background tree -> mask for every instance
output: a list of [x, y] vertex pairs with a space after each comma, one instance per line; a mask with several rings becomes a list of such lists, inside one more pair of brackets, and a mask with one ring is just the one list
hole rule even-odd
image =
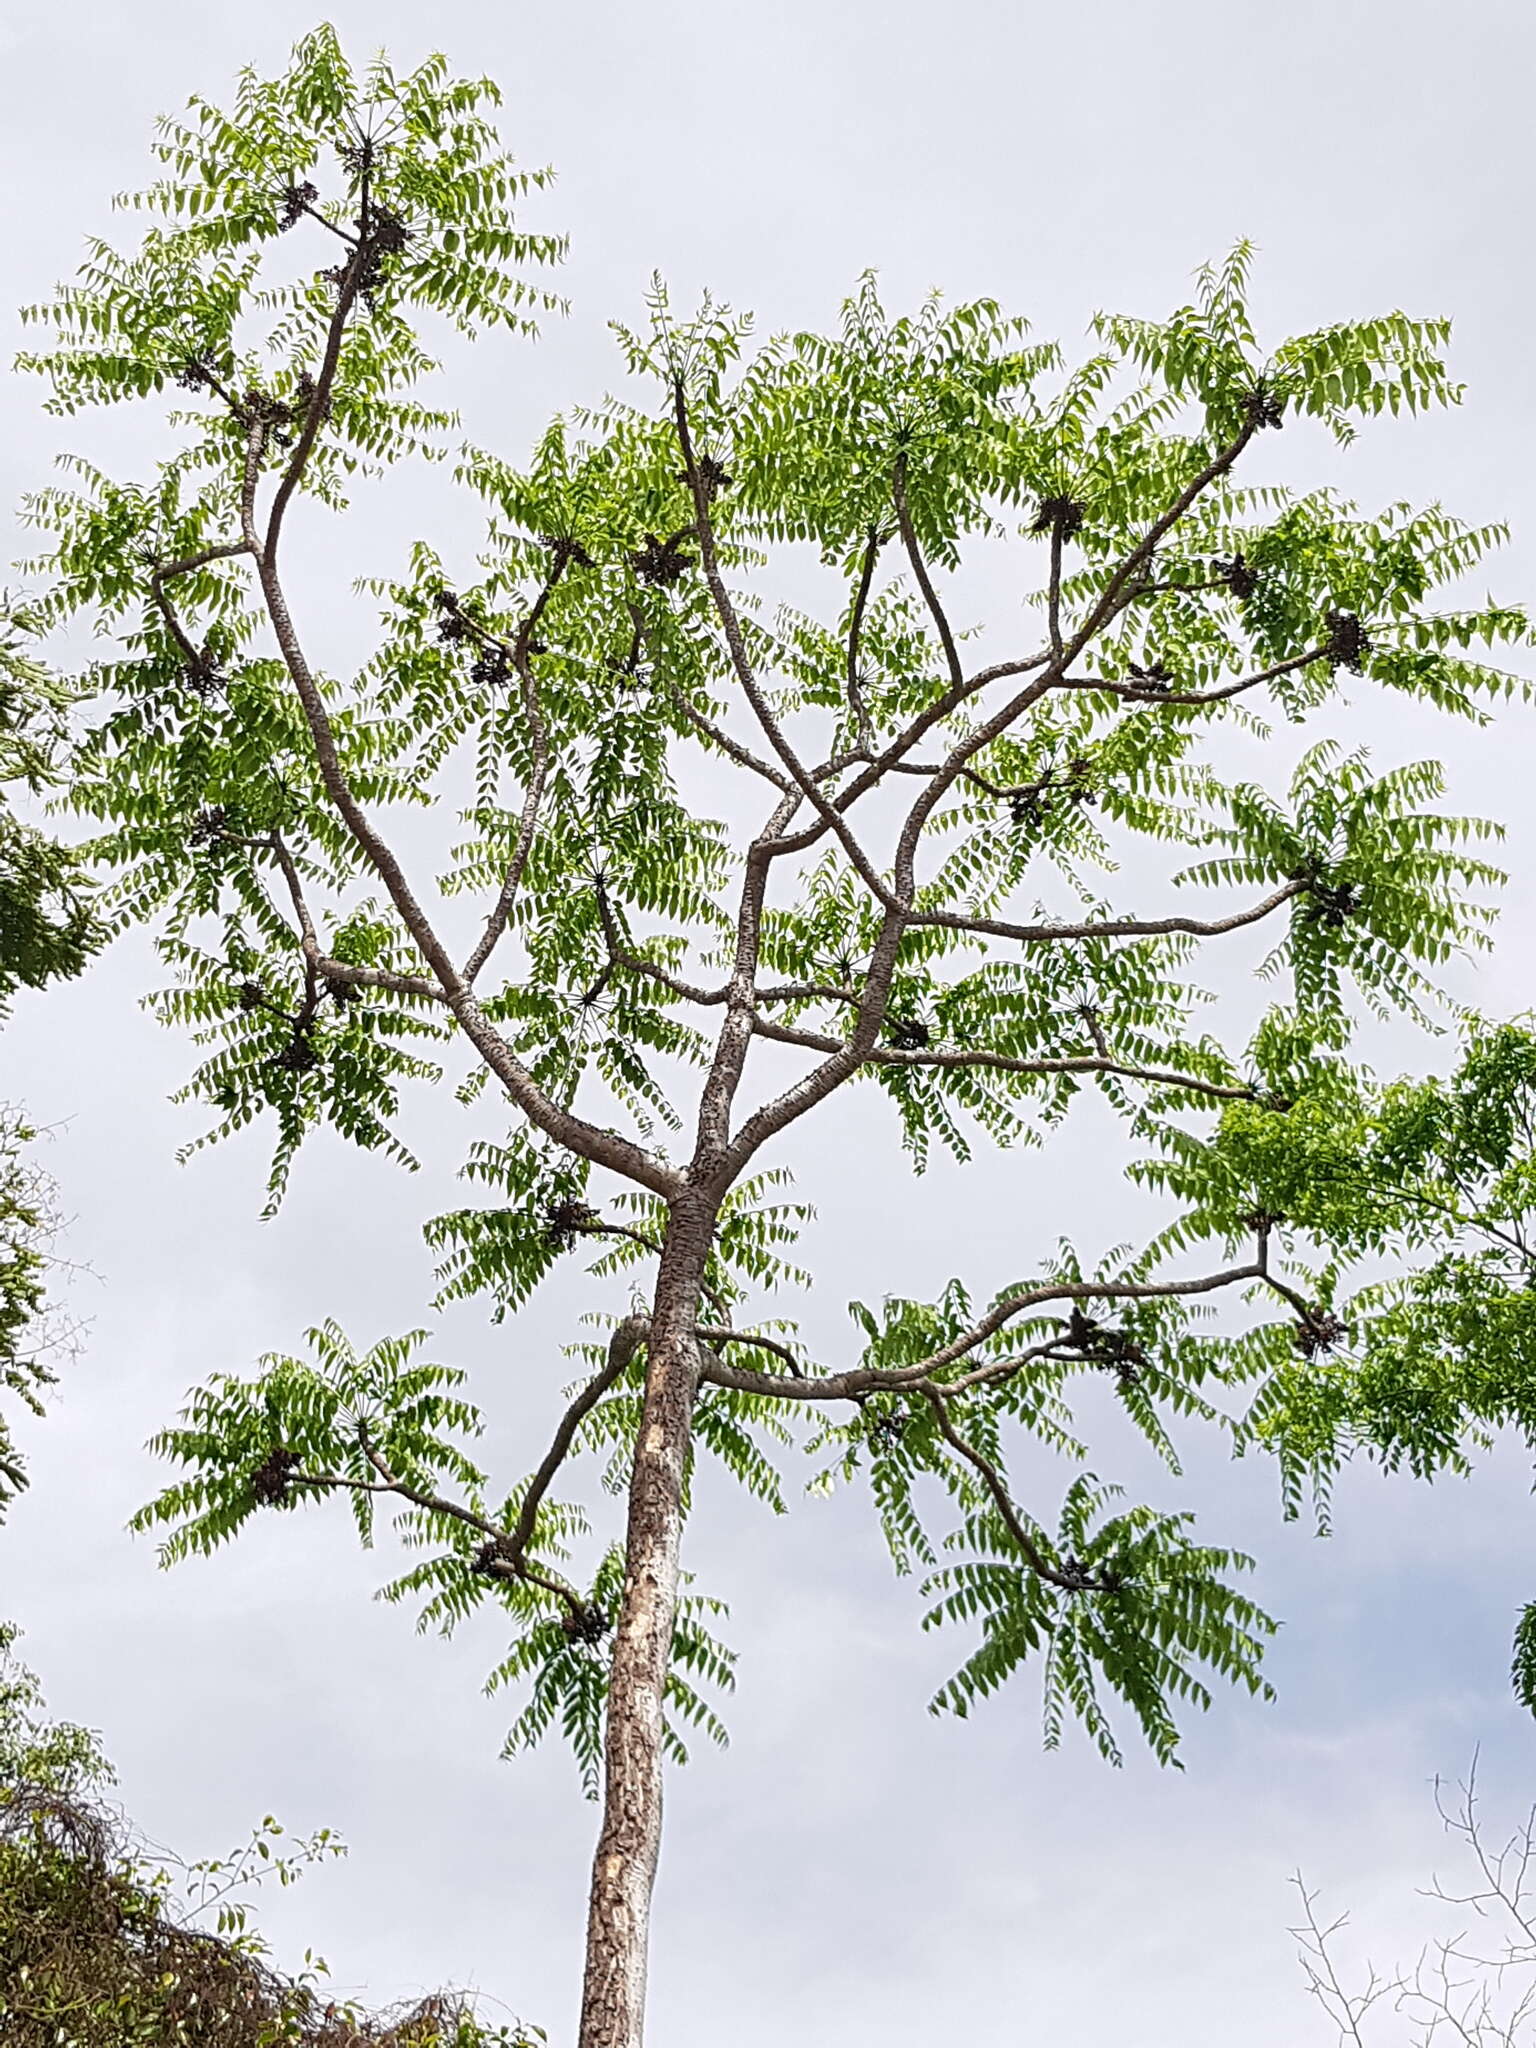
[[[535, 183], [500, 151], [488, 84], [348, 64], [320, 30], [284, 74], [164, 125], [138, 247], [95, 246], [78, 280], [29, 316], [52, 336], [33, 357], [56, 411], [169, 397], [163, 462], [146, 482], [120, 482], [83, 460], [28, 507], [48, 541], [49, 621], [90, 615], [111, 645], [88, 679], [105, 706], [74, 788], [118, 870], [121, 913], [153, 920], [176, 981], [157, 1001], [206, 1051], [188, 1090], [218, 1112], [210, 1138], [271, 1116], [274, 1201], [316, 1124], [404, 1160], [391, 1126], [403, 1085], [440, 1080], [430, 1052], [470, 1056], [462, 1092], [497, 1105], [466, 1166], [484, 1200], [432, 1222], [445, 1292], [514, 1313], [559, 1256], [590, 1240], [599, 1274], [649, 1271], [529, 1475], [495, 1487], [470, 1456], [481, 1412], [416, 1332], [359, 1349], [326, 1324], [308, 1354], [209, 1382], [158, 1444], [185, 1472], [144, 1514], [172, 1558], [218, 1545], [259, 1509], [345, 1495], [366, 1541], [381, 1503], [427, 1554], [387, 1590], [445, 1629], [490, 1604], [514, 1631], [496, 1680], [528, 1686], [513, 1742], [560, 1727], [604, 1801], [590, 1905], [581, 2048], [638, 2044], [664, 1765], [731, 1677], [708, 1600], [685, 1589], [680, 1542], [701, 1451], [779, 1508], [778, 1450], [805, 1442], [825, 1484], [866, 1478], [898, 1569], [923, 1572], [931, 1622], [965, 1628], [972, 1647], [934, 1704], [963, 1713], [1035, 1656], [1051, 1741], [1071, 1714], [1114, 1757], [1113, 1698], [1171, 1761], [1179, 1700], [1205, 1705], [1212, 1674], [1259, 1692], [1268, 1619], [1238, 1588], [1248, 1559], [1196, 1539], [1189, 1512], [1125, 1503], [1088, 1469], [1071, 1396], [1097, 1379], [1177, 1473], [1170, 1423], [1199, 1420], [1278, 1453], [1294, 1499], [1359, 1444], [1397, 1457], [1420, 1424], [1379, 1442], [1363, 1388], [1402, 1307], [1371, 1263], [1419, 1253], [1450, 1152], [1383, 1139], [1402, 1099], [1350, 1056], [1363, 1011], [1428, 1021], [1435, 970], [1485, 932], [1489, 824], [1439, 815], [1433, 763], [1373, 769], [1322, 732], [1282, 789], [1224, 775], [1228, 734], [1326, 718], [1355, 683], [1475, 718], [1514, 687], [1489, 650], [1528, 637], [1522, 613], [1444, 598], [1501, 536], [1432, 507], [1365, 515], [1330, 492], [1247, 480], [1255, 447], [1292, 416], [1351, 440], [1358, 420], [1453, 402], [1444, 323], [1387, 315], [1260, 346], [1247, 318], [1242, 248], [1163, 323], [1104, 316], [1078, 365], [985, 302], [891, 317], [866, 279], [834, 332], [749, 345], [747, 324], [712, 306], [681, 322], [657, 288], [644, 331], [621, 334], [631, 395], [549, 428], [526, 465], [467, 443], [455, 472], [487, 514], [480, 559], [449, 564], [426, 540], [372, 584], [378, 651], [347, 678], [317, 668], [285, 577], [291, 527], [343, 514], [354, 478], [444, 449], [454, 420], [421, 400], [427, 331], [523, 330], [546, 299], [526, 278], [560, 249], [511, 213]], [[775, 1297], [798, 1282], [783, 1141], [853, 1081], [883, 1090], [911, 1158], [1043, 1139], [1091, 1085], [1123, 1119], [1129, 1171], [1167, 1198], [1166, 1226], [1138, 1249], [1020, 1251], [1014, 1274], [853, 1309], [853, 1356], [811, 1359]], [[1285, 994], [1220, 1035], [1196, 1025], [1205, 949], [1248, 933], [1267, 942], [1262, 979]], [[1005, 540], [1037, 571], [1029, 630], [986, 639], [962, 620], [968, 558]], [[1522, 1417], [1514, 1317], [1500, 1385], [1464, 1381], [1420, 1467], [1457, 1457], [1488, 1415]], [[578, 1453], [603, 1455], [629, 1509], [617, 1543], [556, 1492]], [[1008, 1466], [1022, 1438], [1073, 1468], [1050, 1526], [1019, 1503]], [[437, 801], [455, 815], [435, 876], [406, 861], [398, 823]], [[1455, 1214], [1474, 1264], [1501, 1222], [1474, 1187]], [[1483, 1195], [1527, 1141], [1514, 1119], [1487, 1138]], [[1521, 1251], [1477, 1268], [1500, 1304], [1524, 1288]], [[1467, 1060], [1530, 1054], [1525, 1038], [1473, 1029]], [[1386, 1144], [1397, 1193], [1388, 1204], [1357, 1162]], [[1347, 1114], [1357, 1160], [1327, 1150]], [[1435, 1364], [1466, 1364], [1447, 1328]]]
[[0, 606], [0, 1021], [18, 987], [40, 988], [53, 979], [76, 975], [103, 934], [93, 911], [89, 881], [77, 851], [53, 840], [15, 809], [15, 796], [38, 798], [57, 788], [62, 779], [69, 741], [67, 714], [72, 694], [28, 652], [29, 613]]
[[[93, 906], [91, 885], [79, 852], [49, 837], [15, 808], [15, 799], [40, 802], [61, 785], [68, 757], [70, 692], [28, 652], [29, 616], [0, 608], [0, 1028], [18, 988], [36, 989], [78, 973], [105, 934]], [[68, 1317], [48, 1311], [47, 1282], [57, 1217], [52, 1184], [36, 1162], [37, 1133], [18, 1109], [0, 1102], [0, 1386], [34, 1412], [73, 1336]], [[0, 1517], [8, 1499], [25, 1484], [25, 1468], [4, 1416], [0, 1414]]]
[[1465, 2048], [1515, 2048], [1531, 2040], [1536, 2013], [1536, 1904], [1531, 1882], [1536, 1853], [1536, 1808], [1508, 1830], [1491, 1831], [1482, 1813], [1476, 1757], [1465, 1779], [1453, 1788], [1435, 1779], [1435, 1811], [1457, 1850], [1462, 1873], [1453, 1890], [1436, 1874], [1421, 1895], [1454, 1910], [1453, 1930], [1426, 1942], [1412, 1963], [1357, 1972], [1340, 1956], [1348, 1915], [1325, 1920], [1319, 1912], [1319, 1894], [1308, 1890], [1300, 1874], [1293, 1880], [1303, 1908], [1300, 1923], [1292, 1929], [1307, 1990], [1326, 2016], [1339, 2043], [1360, 2048], [1385, 2036], [1426, 2048], [1438, 2041], [1458, 2041]]
[[0, 1625], [0, 2027], [14, 2048], [125, 2048], [140, 2043], [176, 2048], [271, 2048], [280, 2041], [301, 2048], [531, 2048], [543, 2035], [481, 2022], [469, 2000], [440, 1993], [390, 2013], [372, 2014], [325, 1991], [326, 1964], [311, 1956], [302, 1975], [290, 1979], [275, 1969], [253, 1919], [249, 1894], [269, 1878], [290, 1885], [308, 1866], [345, 1852], [328, 1829], [295, 1843], [269, 1815], [244, 1847], [227, 1856], [186, 1863], [147, 1848], [106, 1801], [112, 1770], [90, 1730], [48, 1720], [37, 1681], [15, 1656], [15, 1629]]

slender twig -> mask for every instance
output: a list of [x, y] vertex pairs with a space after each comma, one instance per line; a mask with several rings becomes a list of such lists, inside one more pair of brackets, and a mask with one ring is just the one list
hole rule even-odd
[[877, 527], [871, 527], [866, 544], [860, 579], [853, 602], [848, 634], [847, 661], [847, 696], [855, 733], [861, 745], [871, 745], [871, 722], [860, 670], [860, 641], [864, 618], [872, 587], [877, 560], [884, 538]]
[[[881, 1044], [865, 1055], [865, 1064], [935, 1069], [984, 1069], [1028, 1075], [1104, 1074], [1169, 1086], [1221, 1100], [1246, 1101], [1259, 1099], [1260, 1092], [1250, 1085], [1221, 1083], [1174, 1070], [1115, 1060], [1110, 1054], [1033, 1057], [1010, 1055], [986, 1049], [936, 1049], [906, 1050]], [[766, 1039], [824, 1053], [839, 1051], [845, 1041], [824, 1034], [805, 1032], [759, 1019], [754, 1030]]]
[[461, 975], [466, 986], [472, 985], [507, 928], [509, 917], [530, 855], [547, 779], [549, 760], [549, 736], [532, 670], [532, 635], [557, 586], [569, 558], [557, 552], [551, 571], [510, 646], [466, 617], [465, 622], [478, 640], [510, 654], [518, 675], [531, 746], [531, 766], [520, 816], [518, 834], [494, 907], [486, 921], [481, 937], [466, 961]]
[[1164, 1281], [1068, 1281], [1048, 1283], [1006, 1297], [978, 1322], [926, 1358], [902, 1367], [857, 1367], [838, 1373], [797, 1380], [746, 1372], [718, 1360], [705, 1364], [704, 1379], [749, 1392], [771, 1392], [786, 1399], [825, 1402], [860, 1399], [868, 1393], [890, 1390], [920, 1391], [929, 1380], [943, 1392], [947, 1384], [934, 1378], [1029, 1310], [1054, 1302], [1139, 1301], [1190, 1298], [1251, 1281], [1268, 1281], [1267, 1259], [1262, 1250], [1253, 1262], [1214, 1274]]
[[1082, 1571], [1065, 1572], [1052, 1565], [1036, 1544], [1011, 1499], [1005, 1481], [995, 1464], [954, 1429], [943, 1393], [929, 1385], [921, 1389], [933, 1409], [939, 1430], [951, 1447], [981, 1476], [1007, 1529], [1032, 1570], [1040, 1578], [1062, 1590], [1074, 1593], [1110, 1590], [1114, 1581]]
[[893, 471], [893, 497], [903, 544], [943, 647], [951, 688], [964, 688], [964, 674], [953, 633], [926, 566], [911, 517], [906, 490], [906, 459], [904, 454], [898, 458]]

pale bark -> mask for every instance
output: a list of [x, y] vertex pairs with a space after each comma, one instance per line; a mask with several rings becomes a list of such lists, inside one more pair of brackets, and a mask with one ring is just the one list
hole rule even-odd
[[714, 1217], [713, 1205], [687, 1197], [673, 1206], [657, 1281], [649, 1340], [644, 1402], [630, 1488], [625, 1581], [613, 1648], [605, 1752], [603, 1817], [592, 1872], [579, 2048], [641, 2048], [644, 2031], [649, 1921], [661, 1837], [664, 1697], [678, 1602], [684, 1474], [701, 1367], [695, 1324]]

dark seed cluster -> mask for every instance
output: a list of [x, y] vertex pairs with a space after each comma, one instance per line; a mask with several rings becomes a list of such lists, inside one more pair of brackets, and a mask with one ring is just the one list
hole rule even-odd
[[502, 1568], [508, 1561], [508, 1552], [504, 1538], [495, 1537], [482, 1544], [471, 1560], [469, 1569], [477, 1575], [495, 1577], [508, 1575]]
[[641, 580], [653, 587], [669, 587], [676, 584], [694, 563], [695, 557], [681, 546], [682, 533], [664, 539], [650, 532], [645, 535], [645, 545], [629, 554], [630, 565]]
[[369, 135], [360, 135], [355, 140], [351, 139], [337, 146], [337, 156], [343, 167], [354, 177], [359, 177], [365, 172], [371, 169], [376, 159], [377, 147], [374, 138]]
[[890, 1045], [897, 1050], [911, 1052], [926, 1049], [931, 1043], [931, 1033], [928, 1025], [918, 1016], [906, 1015], [891, 1018], [887, 1025], [887, 1035]]
[[1244, 1228], [1261, 1235], [1267, 1234], [1285, 1220], [1277, 1214], [1261, 1208], [1257, 1208], [1244, 1214], [1238, 1219]]
[[1298, 1352], [1309, 1361], [1330, 1352], [1347, 1336], [1347, 1326], [1336, 1316], [1329, 1311], [1312, 1312], [1293, 1328], [1293, 1341]]
[[1349, 882], [1333, 884], [1314, 882], [1310, 888], [1311, 903], [1308, 910], [1313, 921], [1331, 930], [1339, 930], [1356, 915], [1362, 906], [1357, 886]]
[[1247, 394], [1243, 395], [1242, 404], [1246, 416], [1258, 429], [1279, 428], [1284, 422], [1284, 399], [1262, 377]]
[[558, 572], [573, 564], [589, 570], [595, 566], [594, 559], [585, 547], [572, 536], [548, 534], [541, 537], [541, 544], [551, 555], [553, 569]]
[[239, 1007], [242, 1012], [247, 1013], [266, 1007], [268, 999], [266, 990], [260, 981], [253, 979], [247, 979], [240, 984], [237, 993]]
[[599, 1212], [579, 1199], [567, 1198], [553, 1204], [545, 1211], [543, 1222], [545, 1242], [562, 1252], [571, 1247], [577, 1236], [588, 1232], [601, 1221]]
[[1008, 798], [1010, 816], [1014, 825], [1022, 829], [1038, 829], [1059, 808], [1071, 808], [1090, 804], [1095, 800], [1091, 779], [1092, 764], [1084, 757], [1073, 757], [1061, 771], [1052, 770], [1037, 782], [1010, 792]]
[[361, 1000], [365, 991], [358, 984], [336, 975], [325, 975], [323, 979], [325, 992], [338, 1007], [347, 1007]]
[[481, 686], [494, 687], [504, 684], [512, 675], [512, 661], [506, 650], [498, 646], [482, 650], [471, 663], [470, 672], [471, 680]]
[[223, 837], [228, 821], [228, 815], [225, 805], [209, 805], [200, 809], [188, 834], [188, 844], [195, 848], [213, 845]]
[[205, 702], [219, 693], [225, 686], [225, 678], [216, 660], [205, 648], [195, 659], [186, 663], [185, 670], [187, 685], [193, 695]]
[[899, 1404], [874, 1416], [868, 1422], [868, 1434], [871, 1441], [884, 1450], [893, 1450], [903, 1445], [907, 1428], [911, 1418], [905, 1407]]
[[[706, 499], [711, 500], [722, 490], [729, 487], [734, 480], [732, 474], [712, 455], [706, 453], [698, 458], [697, 471]], [[678, 472], [677, 481], [686, 484], [692, 484], [688, 471]]]
[[449, 644], [463, 642], [471, 637], [471, 625], [462, 610], [458, 596], [449, 588], [441, 587], [434, 593], [432, 603], [438, 615], [437, 634], [439, 640]]
[[299, 1075], [312, 1071], [320, 1064], [320, 1057], [307, 1027], [299, 1025], [288, 1042], [274, 1057], [272, 1064], [280, 1070]]
[[403, 253], [412, 235], [399, 214], [379, 202], [371, 202], [357, 222], [359, 242], [352, 256], [346, 263], [324, 269], [319, 276], [339, 291], [355, 276], [355, 290], [371, 308], [378, 290], [385, 280], [391, 263]]
[[1327, 658], [1332, 665], [1345, 667], [1358, 675], [1361, 671], [1372, 644], [1369, 634], [1356, 614], [1332, 610], [1327, 616]]
[[275, 1446], [250, 1476], [249, 1489], [252, 1499], [259, 1505], [267, 1506], [276, 1505], [284, 1499], [291, 1476], [301, 1462], [297, 1452], [282, 1446]]
[[1075, 1351], [1088, 1361], [1114, 1371], [1122, 1385], [1136, 1384], [1139, 1370], [1149, 1363], [1145, 1349], [1124, 1332], [1103, 1324], [1085, 1314], [1081, 1307], [1074, 1306], [1061, 1341], [1067, 1349]]
[[1165, 694], [1171, 689], [1175, 679], [1172, 673], [1160, 658], [1146, 667], [1131, 661], [1128, 671], [1130, 678], [1145, 690], [1158, 694]]
[[[290, 406], [290, 417], [296, 421], [307, 420], [317, 395], [318, 388], [315, 380], [308, 371], [301, 371], [296, 379], [295, 397]], [[328, 397], [321, 406], [320, 417], [322, 421], [330, 419], [333, 407]]]
[[1260, 572], [1247, 562], [1243, 553], [1239, 550], [1232, 557], [1218, 559], [1213, 566], [1213, 572], [1218, 579], [1224, 582], [1234, 595], [1243, 600], [1251, 598], [1257, 590], [1261, 579]]
[[315, 204], [319, 196], [317, 188], [310, 181], [290, 182], [281, 194], [278, 221], [279, 230], [285, 231], [293, 227], [306, 211]]
[[568, 1638], [591, 1645], [600, 1644], [611, 1626], [609, 1618], [599, 1607], [583, 1605], [567, 1611], [561, 1618], [561, 1628]]
[[1076, 535], [1082, 528], [1085, 516], [1085, 507], [1081, 502], [1065, 494], [1041, 497], [1031, 531], [1038, 536], [1055, 532], [1065, 539]]

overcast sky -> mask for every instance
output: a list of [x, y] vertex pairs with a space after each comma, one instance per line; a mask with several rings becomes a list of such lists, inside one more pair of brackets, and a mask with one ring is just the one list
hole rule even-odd
[[[1532, 446], [1531, 81], [1536, 25], [1528, 5], [1416, 0], [913, 5], [910, 0], [663, 0], [532, 6], [349, 0], [332, 12], [359, 57], [382, 42], [404, 63], [434, 47], [501, 80], [514, 148], [561, 175], [528, 222], [570, 231], [570, 316], [538, 342], [478, 350], [454, 392], [476, 437], [520, 452], [550, 410], [599, 395], [616, 371], [606, 320], [634, 316], [650, 271], [756, 309], [763, 329], [828, 321], [859, 271], [878, 265], [890, 299], [986, 293], [1071, 342], [1096, 306], [1157, 314], [1179, 301], [1194, 266], [1245, 234], [1262, 245], [1258, 303], [1270, 334], [1391, 307], [1453, 315], [1467, 405], [1443, 420], [1372, 428], [1341, 476], [1364, 501], [1428, 497], [1516, 529], [1494, 586], [1529, 598], [1536, 564]], [[1213, 1535], [1261, 1553], [1260, 1594], [1287, 1622], [1272, 1660], [1277, 1706], [1225, 1696], [1189, 1740], [1185, 1773], [1161, 1773], [1133, 1748], [1116, 1774], [1076, 1741], [1043, 1756], [1031, 1675], [966, 1725], [931, 1720], [924, 1703], [959, 1646], [920, 1635], [915, 1588], [890, 1581], [862, 1499], [806, 1503], [780, 1523], [705, 1487], [689, 1546], [742, 1654], [730, 1753], [703, 1758], [671, 1786], [656, 1935], [653, 2038], [663, 2048], [1049, 2041], [1061, 2048], [1269, 2048], [1329, 2036], [1305, 2004], [1286, 1929], [1294, 1868], [1353, 1912], [1378, 1961], [1411, 1946], [1426, 1920], [1413, 1891], [1444, 1858], [1428, 1787], [1482, 1746], [1489, 1803], [1514, 1809], [1536, 1796], [1536, 1728], [1510, 1704], [1505, 1676], [1513, 1613], [1536, 1589], [1528, 1470], [1508, 1452], [1472, 1482], [1424, 1491], [1362, 1472], [1343, 1489], [1332, 1541], [1280, 1524], [1271, 1471], [1194, 1457], [1186, 1494]], [[449, 1203], [471, 1119], [442, 1100], [413, 1111], [420, 1177], [317, 1141], [277, 1222], [258, 1225], [265, 1159], [258, 1139], [176, 1168], [186, 1047], [136, 1007], [157, 973], [144, 945], [127, 941], [77, 986], [21, 1006], [0, 1047], [0, 1091], [61, 1128], [47, 1161], [63, 1185], [91, 1343], [45, 1425], [27, 1433], [36, 1485], [0, 1535], [0, 1612], [19, 1618], [56, 1708], [102, 1728], [131, 1813], [186, 1854], [217, 1852], [266, 1812], [345, 1834], [352, 1860], [272, 1903], [269, 1922], [290, 1962], [312, 1943], [344, 1984], [380, 2001], [444, 1980], [471, 1983], [570, 2040], [593, 1815], [563, 1754], [497, 1761], [509, 1707], [478, 1692], [499, 1645], [491, 1617], [445, 1646], [369, 1600], [388, 1559], [358, 1557], [340, 1514], [270, 1518], [230, 1554], [164, 1576], [122, 1524], [159, 1479], [142, 1441], [208, 1371], [243, 1367], [330, 1313], [362, 1340], [423, 1321], [432, 1281], [419, 1223]], [[299, 5], [11, 0], [1, 29], [5, 307], [42, 295], [107, 221], [106, 196], [146, 177], [149, 124], [194, 89], [218, 97], [242, 63], [273, 70], [313, 15]], [[1091, 1116], [1040, 1153], [909, 1186], [882, 1118], [849, 1103], [791, 1156], [818, 1210], [814, 1328], [839, 1343], [844, 1299], [935, 1288], [957, 1271], [985, 1290], [1076, 1229], [1092, 1247], [1126, 1209]], [[1497, 956], [1467, 987], [1494, 1014], [1533, 1003], [1531, 726], [1514, 713], [1494, 736], [1448, 732], [1362, 697], [1350, 723], [1383, 762], [1441, 750], [1461, 806], [1506, 817], [1514, 881]], [[614, 1302], [570, 1269], [510, 1328], [470, 1308], [435, 1320], [435, 1349], [472, 1367], [510, 1468], [527, 1469], [543, 1445], [581, 1313]], [[345, 640], [342, 573], [388, 567], [402, 534], [387, 502], [338, 535], [310, 524], [316, 632]], [[42, 480], [64, 440], [25, 381], [10, 383], [0, 453], [6, 505]], [[1290, 474], [1321, 451], [1280, 436]], [[1117, 1445], [1115, 1476], [1146, 1476]]]

